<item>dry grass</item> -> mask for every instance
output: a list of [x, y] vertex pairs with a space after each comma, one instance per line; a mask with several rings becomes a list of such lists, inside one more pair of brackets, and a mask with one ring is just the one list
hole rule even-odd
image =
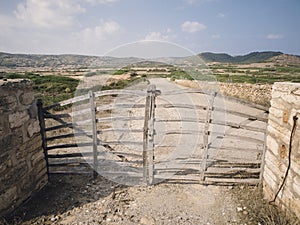
[[264, 199], [261, 187], [239, 186], [241, 187], [235, 187], [234, 191], [238, 204], [243, 210], [239, 212], [239, 214], [245, 222], [249, 225], [300, 225], [299, 219], [291, 212], [285, 211], [277, 206], [270, 203]]

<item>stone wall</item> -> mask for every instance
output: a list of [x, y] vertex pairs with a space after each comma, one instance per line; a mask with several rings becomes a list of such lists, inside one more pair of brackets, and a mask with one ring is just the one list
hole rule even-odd
[[42, 148], [42, 143], [36, 105], [34, 99], [31, 82], [27, 80], [14, 80], [6, 81], [0, 80], [0, 216], [10, 212], [24, 201], [34, 192], [42, 188], [47, 183], [47, 179], [46, 165]]
[[[284, 179], [287, 169], [289, 168], [287, 177], [282, 189], [278, 195], [275, 202], [284, 208], [292, 211], [300, 217], [300, 136], [300, 84], [292, 83], [274, 83], [272, 90], [272, 96], [271, 105], [268, 123], [267, 147], [263, 177], [264, 178], [263, 187], [265, 195], [269, 200], [273, 201]], [[292, 131], [294, 126], [294, 133]]]

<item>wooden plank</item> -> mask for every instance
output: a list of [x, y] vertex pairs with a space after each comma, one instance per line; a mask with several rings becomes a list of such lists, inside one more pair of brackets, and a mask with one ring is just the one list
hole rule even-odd
[[87, 100], [89, 99], [89, 95], [87, 94], [85, 95], [79, 96], [63, 101], [62, 101], [58, 103], [56, 103], [52, 105], [44, 107], [45, 110], [47, 110], [57, 107], [61, 106], [65, 106], [71, 104], [82, 101]]
[[198, 105], [182, 104], [157, 104], [156, 107], [159, 108], [176, 108], [191, 109], [196, 110], [194, 109], [207, 110], [207, 106]]
[[205, 119], [204, 119], [196, 118], [198, 119], [192, 118], [188, 118], [172, 119], [157, 119], [156, 117], [155, 122], [185, 122], [200, 123], [205, 123]]
[[143, 142], [143, 167], [144, 181], [146, 185], [150, 185], [153, 183], [154, 177], [154, 127], [155, 107], [156, 89], [155, 85], [149, 85], [147, 89], [147, 95], [145, 109], [144, 127]]
[[211, 124], [220, 125], [228, 126], [232, 128], [240, 129], [244, 129], [246, 130], [259, 132], [264, 133], [265, 131], [265, 129], [263, 128], [254, 127], [237, 123], [225, 121], [210, 120]]
[[135, 141], [99, 141], [98, 144], [101, 145], [133, 145], [142, 146], [143, 144], [143, 142]]
[[108, 104], [106, 105], [102, 105], [97, 107], [96, 110], [98, 111], [111, 110], [118, 109], [122, 108], [120, 109], [129, 108], [127, 109], [136, 108], [143, 108], [146, 106], [143, 104]]
[[55, 149], [70, 148], [84, 147], [89, 146], [93, 146], [92, 143], [72, 143], [68, 144], [62, 144], [50, 146], [47, 146], [47, 151], [49, 151]]
[[202, 160], [202, 170], [200, 179], [203, 181], [204, 181], [205, 177], [205, 173], [207, 166], [208, 153], [209, 143], [208, 141], [209, 137], [209, 128], [211, 120], [213, 105], [214, 107], [214, 102], [216, 94], [217, 93], [213, 93], [210, 95], [209, 102], [209, 106], [207, 110], [206, 120], [205, 127], [203, 133], [203, 140], [204, 150]]
[[95, 98], [94, 94], [91, 90], [89, 93], [90, 108], [91, 112], [92, 126], [92, 134], [93, 140], [92, 138], [93, 154], [93, 163], [94, 169], [93, 176], [95, 180], [98, 174], [97, 172], [98, 168], [98, 159], [97, 142], [98, 142], [97, 137], [96, 117], [96, 110], [94, 98]]
[[[265, 164], [265, 156], [267, 149], [267, 144], [266, 146], [267, 140], [267, 132], [266, 133], [265, 131], [264, 138], [264, 144], [262, 150], [263, 152], [261, 158], [260, 173], [260, 178], [259, 176], [260, 184], [262, 184], [263, 180], [263, 176]], [[266, 122], [266, 128], [265, 126], [266, 131], [267, 131], [267, 127], [268, 125]]]
[[46, 131], [44, 115], [43, 110], [43, 104], [42, 99], [38, 99], [37, 104], [38, 112], [38, 116], [40, 127], [40, 132], [42, 140], [42, 146], [45, 158], [47, 170], [47, 174], [49, 174], [49, 164], [48, 159], [47, 144], [47, 140]]
[[245, 148], [239, 147], [235, 147], [231, 146], [233, 147], [226, 146], [216, 147], [211, 147], [210, 145], [209, 149], [219, 150], [230, 151], [238, 151], [253, 152], [259, 152], [259, 153], [261, 152], [262, 154], [262, 150], [260, 149], [255, 148], [251, 148], [243, 147]]
[[163, 92], [163, 95], [176, 95], [185, 94], [194, 93], [203, 94], [210, 95], [211, 93], [211, 91], [208, 91], [196, 89], [189, 88], [189, 89], [178, 90], [172, 91], [167, 91]]
[[140, 120], [144, 120], [144, 117], [140, 116], [133, 116], [131, 117], [122, 116], [118, 117], [105, 117], [97, 118], [96, 121], [97, 123], [100, 122], [118, 121], [125, 121]]
[[209, 130], [209, 135], [213, 134], [217, 135], [216, 138], [223, 138], [221, 139], [227, 138], [231, 138], [236, 139], [243, 140], [251, 142], [254, 142], [259, 144], [263, 144], [265, 142], [262, 140], [257, 138], [249, 137], [243, 135], [235, 134], [231, 134], [230, 132], [226, 131], [224, 133], [222, 132], [214, 132], [216, 131], [210, 132]]
[[84, 153], [72, 153], [56, 154], [49, 154], [48, 157], [51, 158], [65, 158], [80, 157], [91, 156], [94, 154], [91, 152], [86, 152]]
[[142, 96], [146, 96], [148, 95], [144, 92], [143, 91], [131, 90], [119, 89], [121, 90], [111, 90], [99, 91], [94, 93], [95, 97], [97, 97], [109, 95], [131, 95]]
[[227, 178], [211, 178], [207, 177], [203, 183], [204, 184], [209, 184], [213, 185], [214, 184], [246, 184], [255, 185], [259, 183], [259, 179], [251, 178], [247, 179]]
[[105, 133], [114, 132], [119, 132], [128, 133], [126, 132], [135, 133], [139, 133], [143, 132], [143, 129], [102, 129], [98, 131], [97, 130], [97, 134]]
[[213, 111], [223, 112], [225, 113], [234, 115], [242, 117], [247, 118], [250, 120], [255, 121], [255, 120], [265, 122], [269, 121], [268, 120], [267, 116], [252, 115], [252, 114], [240, 112], [232, 110], [231, 110], [217, 107], [213, 107]]

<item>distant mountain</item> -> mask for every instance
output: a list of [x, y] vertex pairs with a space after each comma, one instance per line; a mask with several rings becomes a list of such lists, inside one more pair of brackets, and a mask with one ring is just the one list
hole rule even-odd
[[42, 67], [57, 68], [64, 68], [69, 67], [73, 68], [92, 67], [113, 67], [117, 66], [118, 67], [124, 65], [124, 66], [141, 60], [142, 59], [132, 57], [126, 58], [117, 58], [105, 56], [95, 56], [73, 55], [46, 55], [24, 54], [19, 54], [1, 53], [0, 51], [0, 67], [16, 68], [17, 67], [27, 67], [38, 68]]
[[200, 53], [199, 56], [206, 62], [211, 62], [230, 63], [256, 63], [263, 62], [273, 57], [284, 54], [281, 52], [266, 51], [264, 52], [253, 52], [245, 55], [237, 56], [233, 56], [223, 53], [212, 53], [208, 52], [204, 53]]

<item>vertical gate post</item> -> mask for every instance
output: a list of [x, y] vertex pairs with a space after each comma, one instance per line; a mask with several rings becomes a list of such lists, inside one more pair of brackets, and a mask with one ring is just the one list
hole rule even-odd
[[205, 172], [207, 168], [207, 164], [209, 143], [209, 125], [211, 122], [212, 113], [213, 109], [214, 101], [216, 96], [216, 92], [212, 92], [209, 97], [209, 105], [208, 105], [206, 118], [204, 130], [203, 140], [204, 150], [202, 162], [202, 170], [200, 178], [202, 182], [203, 181], [205, 180]]
[[144, 182], [146, 185], [150, 185], [153, 183], [154, 177], [154, 125], [155, 109], [156, 87], [155, 85], [149, 85], [147, 89], [147, 93], [145, 109], [145, 116], [143, 134], [143, 174]]
[[93, 153], [93, 168], [94, 166], [93, 176], [94, 180], [97, 176], [99, 174], [97, 173], [98, 165], [98, 161], [97, 140], [97, 135], [96, 118], [96, 114], [95, 99], [94, 101], [95, 96], [93, 92], [91, 91], [89, 91], [89, 97], [91, 113], [92, 127], [92, 133], [93, 141], [92, 139]]
[[38, 116], [40, 127], [40, 132], [42, 140], [42, 146], [45, 158], [46, 164], [46, 166], [48, 178], [49, 180], [49, 162], [48, 157], [47, 144], [47, 140], [45, 126], [45, 122], [43, 110], [43, 103], [42, 99], [39, 99], [37, 100]]

